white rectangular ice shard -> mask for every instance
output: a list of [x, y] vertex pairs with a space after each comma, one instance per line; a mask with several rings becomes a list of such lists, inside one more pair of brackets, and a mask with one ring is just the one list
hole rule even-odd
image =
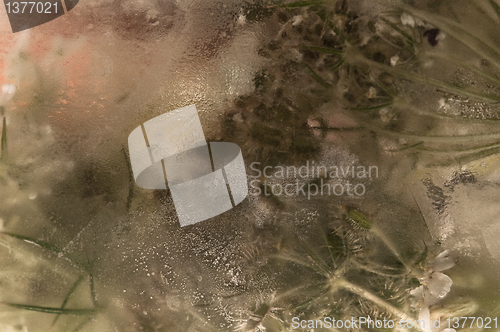
[[139, 126], [131, 132], [128, 139], [130, 160], [133, 173], [136, 177], [147, 168], [151, 165], [151, 160], [148, 149], [143, 132], [141, 127]]
[[212, 172], [212, 167], [208, 147], [209, 146], [205, 145], [196, 148], [188, 150], [167, 158], [163, 159], [169, 185], [174, 185], [195, 179]]
[[206, 143], [203, 131], [195, 105], [190, 105], [158, 116], [144, 123], [144, 126], [151, 150], [153, 156], [154, 162], [158, 162], [165, 158], [172, 156], [181, 152], [207, 144]]
[[169, 186], [171, 191], [177, 213], [181, 226], [189, 225], [211, 218], [231, 209], [232, 205], [227, 189], [225, 181], [221, 170], [217, 171], [191, 181], [172, 186]]
[[245, 168], [241, 150], [236, 144], [224, 142], [215, 142], [210, 145], [212, 155], [211, 159], [208, 143], [205, 138], [195, 105], [190, 105], [158, 116], [144, 123], [144, 133], [141, 127], [136, 128], [129, 136], [129, 146], [132, 168], [136, 182], [140, 187], [148, 189], [166, 189], [168, 184], [181, 226], [191, 225], [216, 216], [229, 210], [244, 200], [248, 194], [248, 187]]
[[136, 182], [141, 188], [148, 189], [157, 189], [155, 190], [163, 189], [167, 189], [163, 168], [161, 163], [156, 163], [149, 167], [136, 177]]
[[236, 206], [248, 196], [248, 187], [244, 162], [240, 148], [235, 143], [221, 142], [211, 142], [210, 145], [215, 170], [223, 168], [226, 174], [227, 179], [234, 202]]
[[227, 178], [228, 182], [235, 205], [237, 205], [243, 201], [247, 197], [248, 193], [248, 187], [245, 167], [241, 152], [240, 152], [237, 158], [226, 166], [224, 168]]

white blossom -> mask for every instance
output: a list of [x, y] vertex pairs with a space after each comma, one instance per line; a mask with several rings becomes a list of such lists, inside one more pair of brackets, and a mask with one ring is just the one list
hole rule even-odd
[[445, 250], [437, 256], [433, 262], [432, 266], [432, 270], [437, 271], [443, 271], [451, 268], [456, 265], [455, 259], [452, 254], [449, 250]]
[[292, 25], [295, 26], [299, 25], [304, 19], [302, 15], [297, 15], [292, 18]]
[[414, 27], [415, 25], [415, 19], [410, 15], [406, 13], [403, 13], [401, 16], [401, 21], [403, 25], [410, 25], [408, 26]]
[[237, 24], [240, 25], [245, 25], [246, 23], [246, 16], [244, 15], [239, 15], [237, 20]]
[[396, 66], [400, 58], [399, 59], [399, 55], [394, 55], [390, 60], [391, 66]]
[[[441, 272], [453, 267], [456, 264], [455, 259], [449, 250], [445, 250], [436, 256], [429, 269], [427, 269], [421, 281], [421, 286], [411, 291], [411, 295], [418, 299], [422, 305], [419, 314], [419, 320], [424, 321], [425, 325], [423, 330], [426, 332], [432, 332], [431, 319], [431, 315], [429, 307], [435, 304], [445, 297], [449, 292], [453, 283], [452, 279], [448, 276]], [[441, 332], [454, 332], [454, 329], [446, 329]]]

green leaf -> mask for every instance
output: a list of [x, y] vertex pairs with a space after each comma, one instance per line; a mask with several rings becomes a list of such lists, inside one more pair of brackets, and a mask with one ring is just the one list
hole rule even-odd
[[356, 225], [368, 230], [372, 227], [372, 224], [368, 217], [359, 211], [353, 208], [349, 207], [347, 208], [347, 212], [346, 214], [349, 220]]

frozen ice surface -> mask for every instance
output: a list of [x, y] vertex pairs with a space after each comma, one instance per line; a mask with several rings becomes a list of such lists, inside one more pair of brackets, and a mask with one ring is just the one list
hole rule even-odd
[[[269, 320], [280, 311], [278, 292], [286, 293], [290, 285], [314, 285], [321, 281], [316, 267], [308, 270], [316, 254], [331, 261], [325, 239], [347, 251], [359, 264], [372, 260], [376, 267], [394, 265], [393, 249], [413, 259], [438, 243], [439, 251], [423, 291], [434, 301], [447, 299], [456, 286], [459, 294], [497, 280], [498, 264], [484, 264], [490, 257], [500, 261], [498, 210], [498, 160], [493, 157], [464, 169], [459, 166], [430, 169], [415, 160], [410, 148], [406, 159], [392, 152], [407, 138], [396, 140], [378, 137], [371, 131], [358, 131], [360, 122], [339, 103], [330, 100], [315, 108], [325, 95], [309, 97], [303, 90], [312, 86], [319, 95], [321, 87], [309, 74], [301, 76], [299, 62], [309, 55], [293, 41], [280, 42], [289, 33], [311, 29], [313, 35], [334, 36], [315, 26], [306, 10], [287, 16], [281, 13], [265, 24], [253, 21], [251, 1], [113, 1], [81, 0], [77, 7], [59, 19], [18, 34], [11, 34], [0, 21], [0, 78], [7, 130], [7, 153], [0, 164], [0, 229], [28, 237], [25, 241], [0, 234], [1, 247], [0, 300], [59, 308], [80, 275], [84, 277], [67, 303], [68, 308], [87, 309], [96, 302], [104, 308], [81, 331], [187, 331], [231, 329], [239, 319], [250, 325], [261, 312]], [[197, 106], [204, 136], [208, 142], [225, 141], [225, 124], [236, 122], [235, 138], [244, 127], [255, 132], [237, 142], [243, 153], [270, 163], [275, 156], [262, 157], [276, 146], [306, 130], [319, 143], [321, 152], [313, 156], [317, 164], [344, 167], [361, 164], [379, 166], [380, 179], [366, 179], [363, 183], [373, 195], [353, 198], [282, 199], [278, 197], [247, 197], [237, 208], [201, 224], [180, 228], [171, 194], [166, 190], [146, 190], [135, 186], [129, 165], [127, 138], [137, 126], [169, 111], [193, 104]], [[411, 92], [425, 109], [440, 110], [440, 115], [454, 115], [457, 110], [469, 116], [491, 117], [489, 107], [443, 96], [435, 87]], [[335, 222], [344, 218], [351, 205], [362, 210], [392, 243], [378, 244], [370, 251], [359, 253], [364, 245], [375, 242], [374, 236], [356, 237], [359, 225], [334, 230]], [[30, 332], [48, 331], [55, 316], [41, 314], [30, 320], [32, 312], [1, 306], [0, 329], [18, 325]], [[416, 125], [430, 135], [478, 134], [491, 129], [494, 125], [437, 126], [431, 121], [414, 122], [412, 117], [403, 125]], [[275, 68], [279, 75], [266, 77], [272, 81], [266, 101], [253, 96], [262, 68], [269, 65], [271, 53], [286, 63]], [[472, 78], [429, 62], [422, 71], [453, 77], [458, 85]], [[273, 129], [268, 118], [279, 111], [290, 116], [292, 124]], [[322, 72], [330, 82], [340, 82], [331, 93], [337, 97], [345, 95], [345, 78]], [[62, 327], [75, 330], [87, 317], [59, 317]], [[361, 304], [371, 311], [370, 304], [342, 293], [341, 305]], [[369, 287], [379, 282], [389, 289], [405, 292], [408, 287], [391, 285], [390, 277], [368, 283]], [[379, 3], [356, 1], [352, 7], [370, 13]], [[392, 115], [387, 108], [374, 113], [373, 123], [378, 116], [388, 125]], [[305, 153], [287, 163], [299, 167], [312, 158]], [[316, 252], [308, 256], [300, 238], [305, 236]], [[374, 99], [380, 97], [381, 90], [373, 86], [365, 92]], [[363, 272], [348, 276], [356, 280], [372, 273], [370, 265]], [[322, 56], [314, 60], [320, 68], [329, 65]], [[309, 141], [301, 141], [293, 148], [307, 150]], [[331, 297], [328, 306], [313, 309], [323, 313], [335, 303]], [[296, 97], [306, 100], [298, 106], [289, 101]], [[487, 266], [482, 276], [474, 265]], [[244, 188], [238, 188], [238, 200], [243, 198]], [[301, 119], [298, 110], [311, 112]], [[450, 48], [450, 37], [442, 45]], [[262, 38], [268, 42], [262, 50]], [[403, 20], [411, 25], [411, 17]]]
[[[414, 192], [424, 213], [425, 218], [433, 236], [446, 243], [448, 247], [458, 249], [461, 255], [467, 256], [490, 253], [494, 259], [499, 259], [495, 238], [498, 223], [497, 216], [499, 212], [495, 203], [499, 198], [497, 187], [498, 179], [496, 168], [496, 157], [495, 159], [474, 165], [470, 170], [457, 171], [451, 168], [441, 174], [449, 176], [441, 178], [441, 182], [435, 182], [430, 178], [437, 178], [438, 171], [434, 172], [434, 176], [428, 178], [415, 187]], [[454, 263], [457, 258], [452, 256], [443, 256], [440, 263], [436, 262], [436, 272], [441, 267]]]
[[[135, 307], [144, 307], [137, 312], [145, 318], [155, 315], [165, 322], [167, 331], [186, 330], [167, 321], [174, 301], [189, 308], [193, 302], [204, 303], [203, 294], [193, 295], [192, 289], [213, 289], [211, 278], [223, 284], [228, 270], [233, 271], [232, 282], [242, 283], [234, 255], [239, 251], [237, 244], [222, 235], [218, 226], [204, 235], [191, 231], [179, 231], [172, 200], [163, 193], [130, 188], [126, 142], [129, 133], [142, 123], [170, 110], [195, 103], [199, 110], [205, 136], [211, 140], [218, 139], [219, 117], [229, 101], [253, 90], [252, 80], [264, 59], [257, 54], [259, 27], [237, 18], [241, 10], [242, 2], [192, 1], [82, 1], [69, 14], [39, 27], [16, 34], [1, 30], [0, 81], [2, 85], [2, 100], [7, 118], [9, 163], [0, 165], [0, 175], [2, 182], [0, 216], [4, 229], [56, 245], [80, 264], [85, 265], [87, 258], [95, 262], [98, 301], [111, 301], [110, 308], [120, 314]], [[38, 267], [31, 267], [38, 277], [16, 287], [19, 294], [30, 294], [30, 283], [39, 283], [42, 289], [50, 279], [67, 290], [73, 281], [70, 274], [57, 279]], [[3, 291], [2, 300], [59, 307], [60, 302], [47, 296], [45, 304], [38, 297], [16, 298]], [[99, 317], [85, 330], [104, 331], [115, 330], [106, 318]], [[26, 323], [29, 331], [48, 331], [53, 315], [46, 319]], [[90, 296], [88, 277], [81, 284], [87, 286], [87, 292], [68, 305], [85, 307], [84, 296]], [[136, 319], [131, 317], [122, 322], [119, 331], [129, 331]], [[132, 190], [144, 199], [126, 202]], [[241, 230], [232, 234], [236, 239], [246, 237]], [[52, 293], [63, 299], [62, 289]], [[11, 321], [12, 326], [25, 323]], [[2, 270], [8, 266], [2, 259]], [[134, 209], [134, 214], [128, 214], [127, 209]], [[25, 255], [31, 255], [29, 246]]]

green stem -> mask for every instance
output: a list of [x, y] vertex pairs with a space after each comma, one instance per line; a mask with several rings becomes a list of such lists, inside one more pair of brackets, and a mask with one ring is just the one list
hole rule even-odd
[[351, 263], [356, 267], [363, 270], [379, 275], [387, 277], [403, 276], [408, 274], [408, 272], [400, 273], [395, 273], [393, 274], [381, 271], [377, 268], [366, 265], [356, 260], [352, 260]]
[[443, 54], [436, 52], [430, 52], [425, 54], [427, 55], [427, 56], [435, 58], [439, 58], [452, 63], [456, 65], [472, 72], [486, 79], [495, 84], [500, 85], [500, 80], [497, 78], [493, 76], [487, 74], [482, 71], [476, 67], [468, 64], [461, 60], [455, 57]]
[[477, 54], [491, 62], [495, 66], [500, 69], [500, 61], [499, 63], [500, 50], [493, 45], [491, 45], [480, 37], [474, 35], [462, 27], [463, 25], [443, 16], [425, 12], [415, 9], [409, 6], [402, 6], [402, 9], [414, 16], [437, 27], [459, 41]]
[[12, 233], [8, 232], [0, 232], [0, 235], [5, 235], [22, 241], [31, 244], [45, 249], [57, 254], [62, 253], [64, 253], [64, 251], [58, 247], [49, 243], [35, 239], [30, 238], [25, 236]]
[[82, 330], [92, 319], [92, 317], [90, 317], [86, 319], [85, 320], [75, 327], [75, 329], [70, 332], [78, 332]]
[[[352, 293], [369, 301], [374, 303], [389, 313], [401, 320], [410, 321], [408, 320], [414, 321], [410, 315], [402, 310], [396, 307], [374, 294], [369, 291], [350, 282], [344, 279], [339, 279], [334, 281], [333, 281], [336, 286], [344, 289]], [[413, 328], [412, 330], [421, 332], [425, 332], [422, 328]], [[395, 326], [399, 326], [399, 322], [395, 322]]]
[[343, 50], [339, 49], [328, 48], [324, 47], [310, 46], [304, 46], [300, 48], [304, 49], [314, 51], [322, 53], [338, 55], [342, 55], [343, 54]]
[[[62, 254], [68, 261], [72, 263], [73, 266], [80, 268], [85, 268], [80, 264], [70, 255], [62, 249], [55, 245], [39, 240], [13, 233], [7, 232], [0, 232], [0, 245], [4, 245], [7, 246], [6, 242], [2, 241], [2, 235], [19, 240], [31, 245], [42, 248], [58, 256]], [[16, 249], [16, 251], [21, 252], [20, 250]], [[11, 248], [9, 245], [9, 251]]]
[[[83, 276], [84, 275], [80, 276], [72, 286], [66, 297], [61, 306], [61, 309], [64, 309], [69, 300], [70, 297], [73, 292], [77, 289], [78, 285], [82, 282], [84, 278]], [[57, 321], [60, 317], [62, 315], [58, 314], [53, 321], [51, 326], [54, 326]]]
[[388, 130], [381, 130], [383, 133], [394, 136], [399, 137], [418, 140], [418, 141], [431, 142], [457, 143], [471, 142], [476, 141], [480, 139], [484, 140], [489, 139], [496, 140], [500, 140], [500, 133], [488, 134], [474, 135], [436, 136], [429, 136], [413, 134], [396, 133]]
[[329, 273], [317, 267], [316, 264], [312, 264], [295, 258], [279, 254], [275, 254], [277, 255], [271, 255], [270, 258], [280, 259], [283, 260], [297, 264], [308, 268], [312, 270], [321, 275], [326, 275], [328, 277]]
[[134, 178], [133, 176], [133, 172], [129, 161], [130, 159], [126, 152], [125, 148], [122, 148], [122, 152], [124, 155], [129, 177], [129, 190], [127, 198], [127, 202], [126, 204], [127, 210], [129, 213], [131, 207], [134, 194], [135, 184]]
[[412, 144], [412, 145], [397, 149], [389, 149], [385, 151], [392, 152], [399, 152], [407, 150], [413, 149], [423, 144], [423, 142], [417, 142], [419, 143]]
[[90, 261], [88, 254], [86, 254], [88, 270], [90, 285], [91, 296], [92, 302], [94, 306], [95, 307], [97, 303], [97, 295], [94, 282], [93, 266], [93, 262]]
[[394, 255], [405, 267], [410, 274], [413, 269], [412, 268], [412, 267], [408, 265], [395, 246], [392, 242], [378, 227], [375, 226], [374, 225], [370, 231], [380, 239], [385, 245]]
[[310, 75], [320, 84], [324, 87], [326, 88], [331, 87], [331, 86], [332, 85], [327, 82], [319, 75], [308, 65], [306, 63], [302, 62], [302, 65], [308, 70]]
[[455, 157], [447, 162], [446, 163], [434, 164], [428, 165], [432, 167], [437, 166], [447, 166], [467, 163], [470, 162], [479, 160], [500, 153], [500, 147], [494, 147], [492, 148], [491, 148], [468, 154], [460, 156], [461, 157]]
[[[41, 255], [38, 251], [29, 250], [21, 246], [17, 245], [13, 245], [4, 239], [3, 236], [0, 236], [0, 246], [3, 246], [9, 250], [18, 253], [20, 257], [26, 257], [26, 259], [32, 259], [37, 258], [52, 268], [55, 263], [53, 259], [45, 255]], [[78, 269], [78, 273], [83, 273], [84, 269], [81, 266], [69, 259], [62, 260], [62, 262], [66, 262], [72, 269], [72, 272], [66, 271], [69, 269], [61, 269], [59, 268], [55, 269], [61, 276], [66, 277], [72, 278], [75, 274], [71, 273]], [[0, 235], [7, 235], [4, 233], [0, 233]]]
[[50, 314], [67, 315], [91, 315], [95, 313], [97, 309], [66, 309], [47, 307], [27, 305], [11, 303], [1, 303], [7, 305], [14, 308]]
[[430, 116], [441, 119], [445, 119], [458, 121], [465, 122], [482, 122], [480, 123], [489, 122], [496, 122], [500, 121], [500, 119], [483, 119], [469, 118], [458, 116], [442, 114], [427, 111], [413, 105], [405, 101], [397, 101], [393, 103], [393, 107], [405, 110], [408, 109], [414, 112], [419, 115]]
[[330, 276], [331, 274], [329, 270], [330, 269], [327, 263], [326, 263], [319, 257], [310, 249], [308, 248], [306, 244], [301, 241], [297, 235], [297, 240], [302, 248], [304, 249], [310, 258], [316, 265], [325, 275]]
[[368, 300], [383, 308], [389, 313], [401, 319], [409, 319], [410, 315], [396, 307], [367, 290], [363, 289], [363, 288], [352, 283], [344, 279], [340, 279], [333, 281], [337, 286]]
[[1, 151], [0, 160], [5, 160], [7, 156], [7, 133], [6, 122], [6, 118], [4, 115], [3, 120], [2, 132], [1, 141]]
[[309, 1], [301, 1], [290, 3], [278, 5], [275, 7], [290, 8], [298, 8], [312, 6], [320, 5], [324, 3], [324, 1], [322, 0], [313, 0]]
[[367, 112], [365, 111], [370, 111], [377, 110], [388, 107], [392, 105], [392, 102], [388, 102], [383, 104], [373, 106], [365, 107], [359, 107], [349, 108], [349, 110]]
[[414, 44], [414, 40], [408, 34], [398, 27], [393, 23], [389, 21], [383, 17], [380, 17], [382, 21], [383, 21], [388, 25], [407, 39], [410, 43], [412, 45]]
[[303, 307], [313, 302], [321, 297], [330, 291], [330, 288], [326, 288], [325, 290], [303, 302], [289, 309], [291, 310], [295, 310]]
[[405, 70], [376, 62], [368, 59], [361, 54], [361, 52], [349, 52], [350, 54], [346, 55], [345, 60], [347, 61], [356, 62], [367, 65], [368, 67], [377, 69], [391, 74], [395, 76], [413, 81], [418, 83], [431, 85], [443, 91], [463, 96], [469, 97], [476, 100], [484, 102], [493, 103], [500, 102], [500, 96], [486, 95], [479, 92], [464, 88], [435, 79], [422, 76], [410, 71], [406, 69]]
[[500, 143], [499, 142], [486, 145], [475, 147], [463, 149], [448, 149], [444, 150], [428, 148], [424, 147], [417, 148], [415, 149], [424, 152], [439, 154], [444, 154], [455, 155], [460, 154], [469, 153], [473, 151], [478, 151], [478, 152], [491, 149], [500, 147]]

